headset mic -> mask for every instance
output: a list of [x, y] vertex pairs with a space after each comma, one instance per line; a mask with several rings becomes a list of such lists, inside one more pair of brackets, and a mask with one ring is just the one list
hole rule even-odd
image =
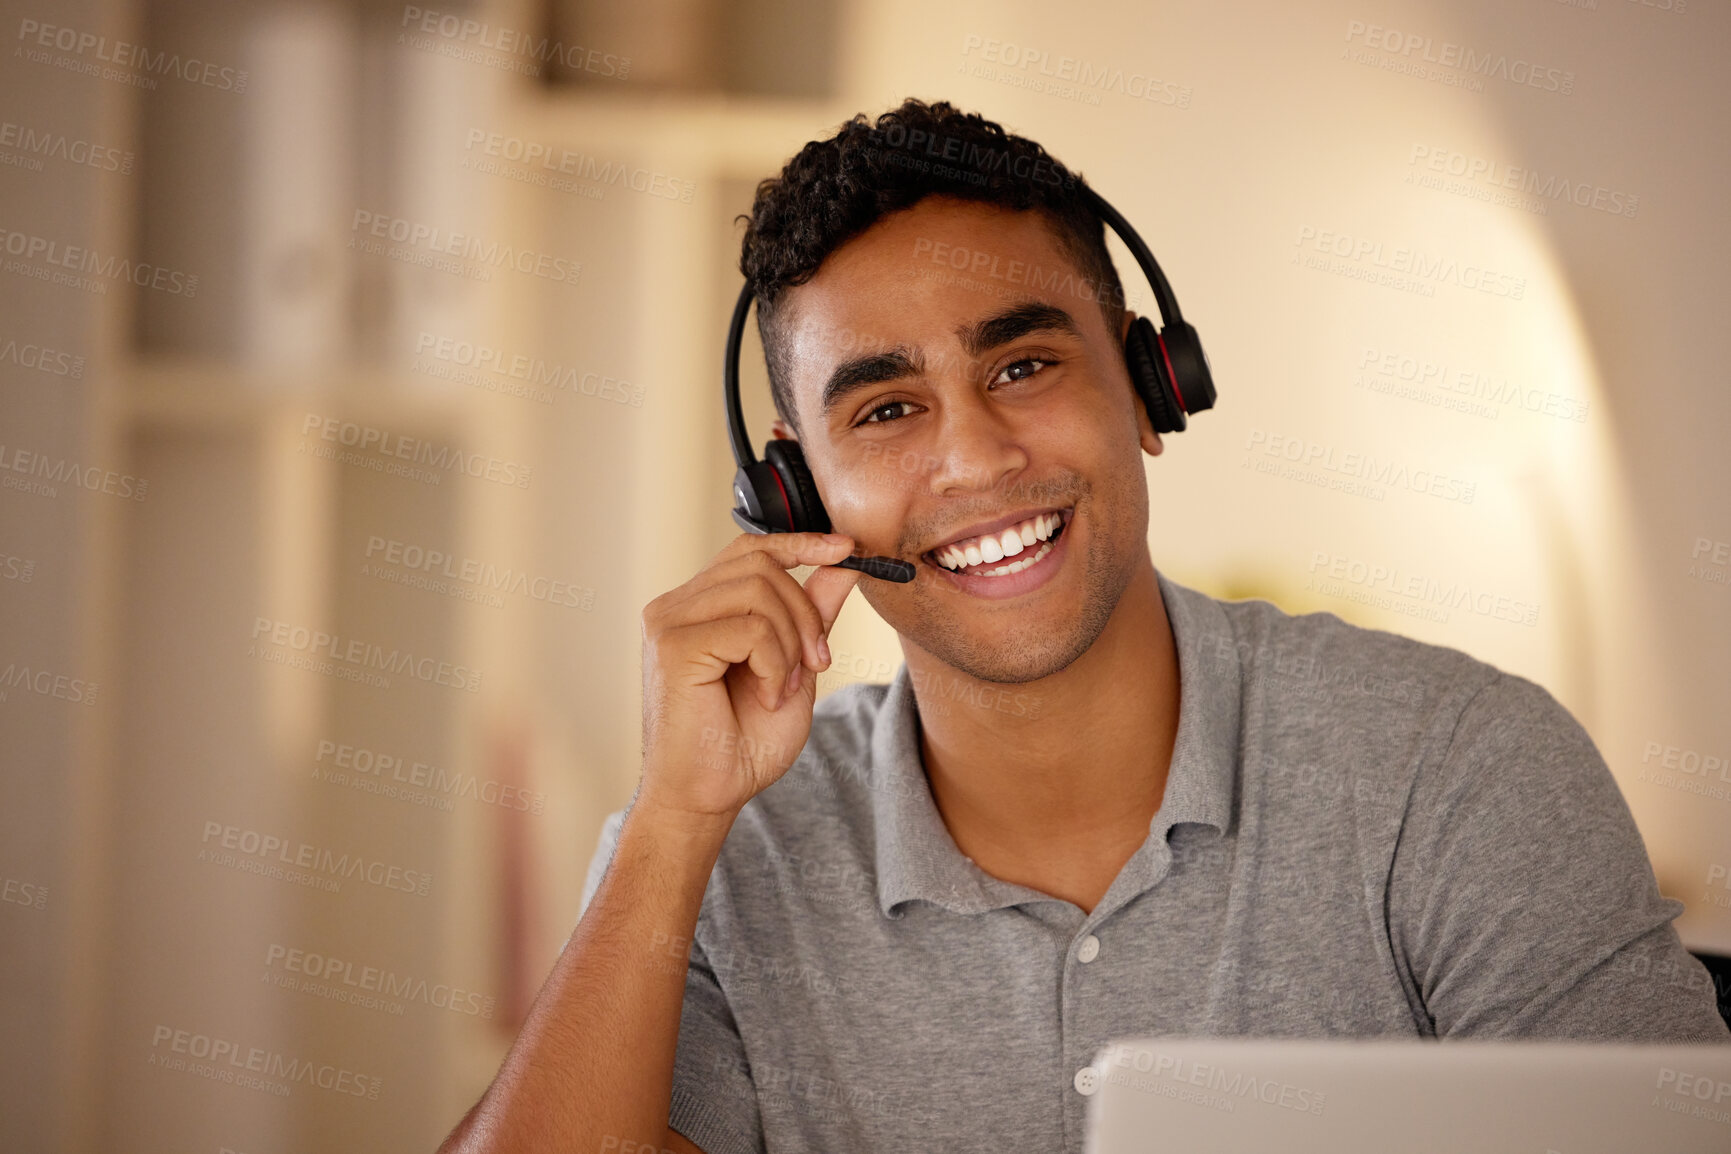
[[[916, 566], [903, 560], [881, 556], [850, 556], [834, 564], [834, 567], [853, 569], [878, 579], [901, 583], [911, 582], [916, 574]], [[775, 531], [763, 523], [735, 508], [732, 512], [733, 518], [746, 532], [765, 534]]]
[[857, 570], [867, 575], [883, 580], [899, 583], [905, 583], [913, 580], [916, 573], [915, 565], [902, 560], [880, 556], [850, 557], [836, 563], [837, 567]]

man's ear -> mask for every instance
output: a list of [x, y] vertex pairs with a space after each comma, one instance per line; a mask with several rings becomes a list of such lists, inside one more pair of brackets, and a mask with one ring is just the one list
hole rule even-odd
[[[1145, 406], [1132, 383], [1133, 407], [1138, 426], [1140, 443], [1145, 452], [1152, 456], [1159, 456], [1163, 451], [1163, 444], [1160, 434], [1154, 431]], [[1120, 345], [1126, 340], [1131, 326], [1138, 315], [1126, 309], [1120, 332]]]
[[778, 439], [788, 439], [797, 440], [797, 434], [778, 416], [772, 423], [771, 430], [772, 436]]

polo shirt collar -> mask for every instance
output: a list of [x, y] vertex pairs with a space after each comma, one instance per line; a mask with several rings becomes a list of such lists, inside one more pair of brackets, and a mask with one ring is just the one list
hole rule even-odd
[[[1103, 916], [1161, 879], [1170, 861], [1165, 837], [1180, 822], [1202, 823], [1224, 833], [1230, 823], [1240, 750], [1241, 702], [1238, 650], [1222, 605], [1211, 597], [1173, 582], [1155, 571], [1174, 637], [1180, 672], [1180, 715], [1163, 803], [1152, 819], [1149, 839], [1127, 863], [1094, 914]], [[921, 898], [957, 913], [977, 913], [1025, 902], [1056, 900], [1034, 889], [996, 879], [961, 854], [934, 803], [920, 753], [917, 704], [905, 662], [887, 689], [874, 727], [870, 753], [879, 908], [890, 917], [901, 902]]]

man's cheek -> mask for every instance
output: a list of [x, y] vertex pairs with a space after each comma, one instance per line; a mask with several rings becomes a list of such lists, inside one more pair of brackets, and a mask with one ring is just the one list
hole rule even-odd
[[861, 499], [873, 505], [881, 504], [887, 496], [913, 496], [926, 489], [930, 476], [940, 463], [928, 454], [890, 444], [872, 443], [864, 447], [849, 480], [857, 482], [864, 495]]
[[858, 462], [843, 475], [831, 474], [818, 484], [834, 531], [854, 537], [863, 553], [897, 556], [912, 497], [919, 482], [917, 478], [904, 476], [894, 469], [886, 468], [880, 462]]

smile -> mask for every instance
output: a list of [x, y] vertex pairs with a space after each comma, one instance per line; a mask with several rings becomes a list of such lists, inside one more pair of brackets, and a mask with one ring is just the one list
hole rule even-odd
[[1071, 510], [1063, 509], [1040, 513], [987, 533], [961, 538], [928, 551], [927, 559], [946, 570], [971, 577], [1003, 578], [1019, 573], [1037, 564], [1050, 553], [1064, 529]]

